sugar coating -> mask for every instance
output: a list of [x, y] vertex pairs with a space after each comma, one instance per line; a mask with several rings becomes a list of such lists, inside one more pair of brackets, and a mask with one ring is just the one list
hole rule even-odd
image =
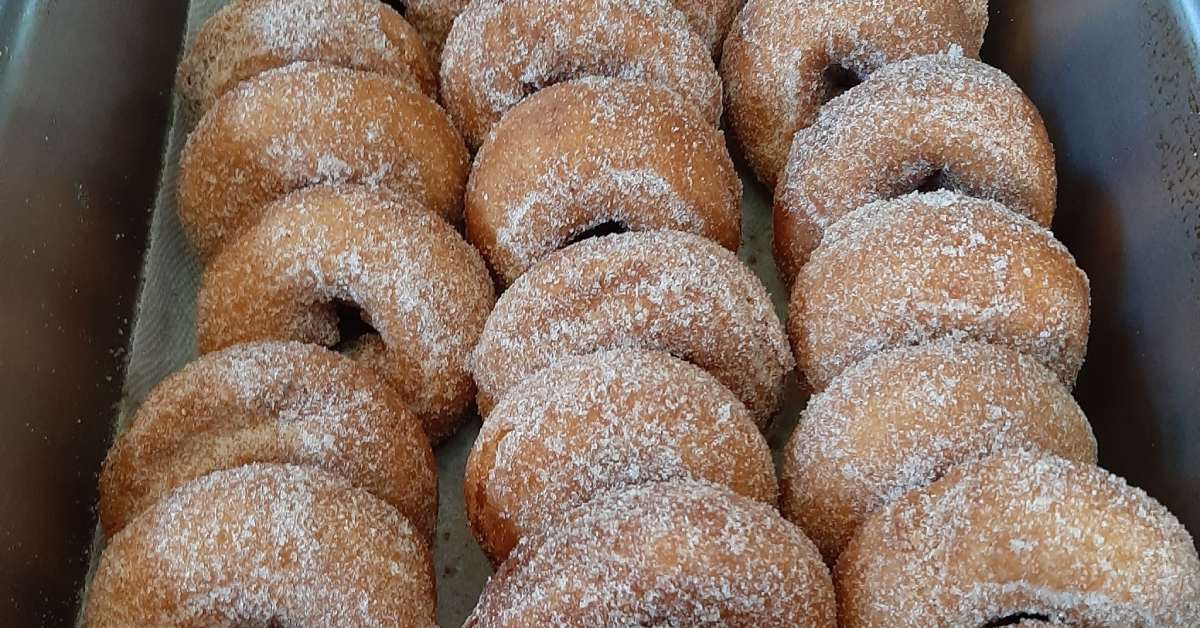
[[955, 468], [927, 488], [909, 494], [873, 516], [843, 554], [835, 570], [843, 626], [979, 626], [993, 620], [1023, 613], [1046, 616], [1055, 624], [1098, 626], [1143, 626], [1186, 627], [1200, 625], [1200, 564], [1192, 538], [1172, 514], [1145, 493], [1098, 467], [1042, 454], [1014, 450]]
[[493, 409], [476, 440], [467, 466], [465, 496], [473, 530], [494, 563], [503, 560], [519, 538], [547, 529], [572, 508], [610, 489], [649, 482], [679, 479], [705, 480], [774, 506], [778, 490], [769, 447], [744, 406], [735, 395], [702, 369], [660, 352], [617, 350], [566, 359], [542, 370], [514, 387]]
[[692, 104], [668, 89], [639, 81], [591, 77], [551, 86], [524, 100], [504, 117], [478, 154], [467, 189], [465, 208], [468, 240], [475, 244], [504, 283], [509, 283], [537, 261], [595, 226], [614, 220], [629, 230], [672, 229], [697, 233], [736, 251], [741, 239], [741, 186], [721, 132], [707, 123]]
[[585, 240], [549, 256], [525, 273], [501, 296], [472, 355], [471, 369], [478, 387], [481, 412], [486, 413], [512, 387], [533, 373], [566, 357], [619, 348], [639, 348], [664, 351], [702, 367], [738, 396], [763, 428], [778, 409], [784, 377], [794, 365], [783, 330], [763, 284], [733, 253], [706, 239], [672, 230], [627, 233]]
[[697, 105], [710, 123], [717, 125], [721, 114], [721, 82], [705, 43], [690, 31], [685, 16], [666, 0], [478, 0], [470, 4], [456, 20], [445, 44], [440, 75], [443, 97], [448, 112], [472, 149], [477, 149], [503, 114], [529, 95], [551, 84], [590, 75], [643, 80], [676, 90]]
[[786, 447], [781, 472], [784, 515], [807, 532], [831, 564], [862, 522], [875, 511], [913, 489], [929, 485], [953, 466], [1005, 449], [1037, 449], [1083, 463], [1096, 463], [1096, 442], [1082, 410], [1054, 374], [1034, 360], [1005, 347], [944, 339], [922, 346], [893, 349], [868, 358], [843, 372], [821, 393], [812, 397]]
[[221, 97], [195, 128], [182, 153], [178, 189], [178, 212], [182, 227], [199, 254], [209, 261], [223, 245], [261, 220], [264, 206], [299, 188], [322, 184], [354, 183], [411, 197], [415, 202], [455, 223], [461, 220], [462, 198], [468, 172], [467, 151], [446, 115], [436, 103], [407, 84], [382, 75], [311, 63], [299, 63], [263, 73], [242, 83]]
[[393, 505], [431, 540], [437, 515], [437, 478], [432, 452], [418, 421], [391, 388], [369, 370], [315, 345], [270, 342], [238, 345], [199, 358], [160, 383], [143, 402], [126, 432], [120, 436], [106, 458], [100, 481], [99, 513], [107, 535], [116, 534], [126, 522], [180, 485], [208, 473], [253, 462], [281, 462], [312, 465], [344, 477]]
[[230, 626], [237, 625], [380, 626], [434, 626], [435, 596], [430, 551], [409, 522], [390, 506], [340, 478], [309, 467], [285, 465], [252, 465], [206, 475], [177, 489], [115, 536], [101, 556], [84, 615], [87, 626]]
[[945, 191], [907, 196], [864, 206], [830, 227], [823, 242], [796, 279], [789, 308], [788, 327], [799, 368], [818, 391], [844, 369], [877, 352], [894, 347], [923, 344], [939, 338], [973, 339], [1012, 347], [1049, 367], [1065, 383], [1072, 386], [1086, 350], [1090, 312], [1089, 281], [1065, 247], [1046, 229], [996, 203]]
[[[427, 49], [435, 60], [441, 60], [444, 44], [456, 17], [466, 8], [470, 0], [390, 0], [395, 4], [405, 6], [405, 16], [422, 35]], [[743, 0], [671, 0], [671, 4], [683, 12], [691, 28], [708, 46], [715, 56], [719, 53], [722, 42]]]
[[796, 133], [789, 158], [776, 192], [774, 214], [776, 260], [784, 277], [791, 279], [820, 241], [825, 230], [846, 214], [866, 204], [907, 194], [922, 186], [932, 175], [935, 185], [999, 202], [1047, 227], [1053, 218], [1057, 186], [1053, 150], [1038, 111], [1013, 81], [1002, 72], [983, 63], [954, 55], [930, 55], [890, 64], [822, 108], [814, 124]]
[[436, 72], [415, 31], [400, 15], [377, 0], [236, 0], [227, 4], [206, 21], [180, 64], [177, 78], [180, 94], [196, 118], [205, 112], [215, 100], [238, 83], [264, 71], [298, 61], [313, 61], [360, 70], [379, 72], [409, 83], [429, 96], [437, 96]]
[[745, 0], [670, 0], [672, 5], [684, 14], [692, 31], [706, 44], [714, 58], [719, 58], [724, 40]]
[[889, 63], [921, 55], [958, 51], [977, 58], [987, 24], [987, 0], [750, 0], [733, 25], [722, 60], [721, 73], [725, 86], [727, 117], [735, 138], [742, 146], [759, 179], [772, 187], [786, 162], [795, 132], [812, 124], [821, 105], [837, 94], [824, 73], [831, 66], [839, 66], [861, 80]]
[[573, 511], [562, 525], [547, 534], [525, 539], [489, 582], [467, 626], [806, 626], [833, 628], [836, 624], [836, 608], [829, 575], [814, 546], [799, 530], [785, 521], [770, 506], [707, 484], [687, 482], [649, 483], [609, 493]]
[[260, 340], [295, 340], [333, 347], [340, 341], [333, 301], [339, 300], [357, 305], [379, 336], [368, 336], [367, 348], [350, 354], [374, 368], [397, 390], [421, 421], [432, 443], [452, 434], [474, 391], [465, 364], [494, 301], [493, 285], [480, 256], [445, 221], [402, 198], [387, 196], [360, 186], [317, 186], [291, 194], [266, 210], [267, 218], [215, 258], [202, 276], [198, 307], [198, 343], [202, 353], [239, 343]]

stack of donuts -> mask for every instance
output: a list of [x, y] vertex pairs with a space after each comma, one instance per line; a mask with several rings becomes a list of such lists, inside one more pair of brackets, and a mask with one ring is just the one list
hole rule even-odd
[[[177, 219], [204, 266], [198, 303], [198, 359], [156, 386], [110, 451], [100, 478], [100, 516], [107, 543], [84, 610], [88, 625], [434, 625], [436, 601], [431, 552], [437, 517], [437, 474], [431, 447], [453, 434], [473, 404], [484, 421], [466, 466], [463, 497], [472, 532], [495, 569], [467, 626], [813, 626], [1200, 625], [1200, 559], [1184, 527], [1156, 501], [1096, 466], [1096, 442], [1070, 390], [1085, 354], [1090, 309], [1088, 279], [1049, 230], [1057, 196], [1053, 151], [1038, 111], [1008, 77], [976, 60], [987, 24], [987, 0], [526, 0], [402, 0], [393, 8], [379, 0], [232, 0], [202, 27], [179, 68], [180, 112], [194, 128], [181, 157]], [[775, 192], [773, 249], [791, 298], [785, 327], [761, 281], [739, 259], [742, 187], [719, 125], [723, 114], [752, 171]], [[786, 375], [796, 367], [812, 396], [783, 453], [779, 478], [764, 433], [780, 409]]]
[[1019, 625], [1188, 626], [1200, 624], [1200, 563], [1189, 534], [1168, 511], [1141, 491], [1095, 466], [1097, 449], [1089, 424], [1069, 392], [1085, 354], [1090, 308], [1088, 279], [1048, 229], [1055, 209], [1056, 181], [1053, 150], [1036, 109], [1007, 75], [976, 60], [986, 26], [987, 0], [750, 0], [729, 34], [723, 58], [730, 126], [760, 181], [775, 188], [774, 249], [783, 280], [792, 285], [787, 328], [799, 371], [814, 393], [783, 453], [780, 507], [814, 541], [834, 571], [841, 626], [988, 626]]
[[203, 25], [180, 65], [178, 88], [181, 114], [194, 128], [181, 155], [177, 200], [179, 222], [204, 266], [199, 296], [197, 341], [201, 357], [155, 387], [111, 449], [100, 477], [99, 515], [108, 542], [91, 585], [84, 618], [92, 626], [175, 625], [434, 625], [437, 609], [431, 548], [437, 519], [437, 474], [431, 446], [452, 434], [475, 397], [467, 362], [495, 300], [493, 282], [480, 255], [459, 233], [469, 157], [461, 136], [437, 102], [436, 67], [416, 30], [397, 12], [376, 0], [232, 0]]

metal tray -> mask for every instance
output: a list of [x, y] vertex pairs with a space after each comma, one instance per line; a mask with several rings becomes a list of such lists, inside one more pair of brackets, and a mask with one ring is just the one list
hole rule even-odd
[[[150, 0], [91, 2], [0, 0], [0, 376], [0, 625], [69, 625], [75, 615], [93, 527], [96, 473], [110, 437], [138, 285], [138, 274], [169, 115], [170, 89], [187, 3]], [[1197, 74], [1200, 8], [1194, 0], [1006, 0], [994, 2], [984, 59], [1012, 74], [1040, 107], [1058, 151], [1060, 194], [1054, 228], [1092, 278], [1093, 316], [1089, 354], [1075, 391], [1099, 439], [1101, 463], [1165, 502], [1193, 532], [1200, 532], [1200, 79]], [[442, 625], [459, 623], [487, 574], [486, 564], [464, 530], [442, 530], [439, 571]], [[777, 289], [769, 256], [769, 199], [761, 187], [746, 185], [747, 240], [743, 255]], [[469, 427], [439, 451], [439, 466], [448, 480], [459, 474], [475, 429]], [[461, 490], [443, 484], [443, 519], [461, 521]], [[792, 399], [771, 440], [784, 439], [802, 400]]]

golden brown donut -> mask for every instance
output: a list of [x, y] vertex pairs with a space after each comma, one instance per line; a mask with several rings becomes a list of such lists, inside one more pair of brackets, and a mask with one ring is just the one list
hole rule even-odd
[[1012, 449], [984, 460], [955, 467], [936, 483], [905, 496], [871, 518], [841, 556], [836, 569], [841, 625], [851, 628], [878, 626], [993, 626], [1017, 618], [1043, 621], [1038, 625], [1190, 627], [1200, 625], [1200, 563], [1191, 537], [1170, 512], [1142, 491], [1098, 467]]
[[721, 82], [705, 43], [690, 30], [684, 15], [664, 0], [490, 0], [470, 3], [455, 22], [445, 45], [440, 73], [444, 105], [471, 149], [478, 149], [502, 115], [526, 97], [554, 83], [595, 75], [642, 80], [672, 89], [695, 104], [714, 127], [721, 116]]
[[781, 470], [783, 515], [803, 529], [831, 565], [859, 526], [874, 512], [909, 491], [929, 484], [955, 465], [1010, 448], [1040, 450], [1079, 462], [1096, 463], [1096, 443], [1085, 415], [1054, 374], [1035, 361], [1008, 348], [986, 344], [943, 340], [927, 345], [895, 349], [875, 355], [841, 373], [823, 393], [813, 396], [785, 448]]
[[884, 65], [915, 56], [958, 51], [977, 59], [987, 22], [987, 0], [750, 0], [730, 30], [720, 70], [725, 84], [727, 123], [759, 180], [773, 188], [786, 162], [794, 134], [814, 121], [821, 106], [854, 81], [860, 81]]
[[431, 442], [437, 443], [453, 432], [475, 392], [465, 364], [494, 301], [493, 285], [479, 254], [444, 221], [405, 200], [387, 197], [359, 186], [320, 186], [297, 191], [265, 209], [265, 219], [227, 247], [203, 273], [198, 301], [198, 347], [203, 354], [235, 344], [263, 340], [294, 340], [335, 347], [344, 342], [339, 331], [338, 305], [358, 307], [364, 321], [376, 332], [348, 348], [351, 356], [373, 367], [390, 383], [419, 418]]
[[210, 108], [216, 99], [242, 81], [266, 71], [300, 61], [309, 61], [384, 74], [413, 85], [429, 97], [437, 97], [436, 72], [415, 30], [395, 11], [377, 0], [233, 0], [218, 11], [203, 25], [180, 64], [177, 77], [178, 90], [185, 109], [197, 118]]
[[157, 385], [141, 405], [131, 424], [110, 449], [100, 477], [98, 514], [107, 537], [116, 534], [134, 517], [180, 485], [211, 472], [259, 461], [311, 465], [341, 476], [389, 503], [414, 524], [427, 540], [432, 541], [437, 518], [437, 474], [432, 452], [417, 418], [410, 413], [395, 391], [373, 372], [321, 347], [292, 342], [240, 344], [199, 358]]
[[732, 391], [746, 405], [760, 427], [765, 427], [779, 407], [784, 377], [795, 365], [783, 330], [764, 285], [733, 253], [704, 238], [675, 231], [630, 232], [585, 240], [548, 256], [519, 278], [499, 299], [472, 355], [471, 369], [479, 389], [478, 404], [484, 417], [509, 389], [539, 370], [565, 358], [607, 349], [634, 348], [663, 351], [702, 367]]
[[465, 470], [464, 493], [472, 532], [494, 564], [502, 563], [519, 539], [550, 528], [568, 511], [606, 491], [647, 482], [686, 479], [711, 482], [761, 502], [775, 505], [778, 489], [769, 447], [740, 400], [704, 370], [660, 352], [618, 350], [565, 359], [529, 377], [507, 393], [490, 413], [475, 442]]
[[816, 391], [822, 389], [844, 369], [877, 352], [894, 347], [920, 344], [944, 337], [977, 340], [1012, 347], [1049, 367], [1065, 383], [1072, 386], [1086, 350], [1090, 314], [1089, 281], [1067, 250], [1048, 230], [992, 201], [976, 199], [949, 192], [933, 192], [870, 204], [848, 215], [830, 227], [823, 242], [795, 279], [789, 310], [788, 330], [799, 368]]
[[467, 239], [480, 249], [495, 274], [506, 286], [540, 259], [599, 226], [616, 224], [623, 230], [673, 229], [695, 233], [736, 251], [741, 241], [741, 186], [721, 132], [707, 123], [690, 103], [669, 90], [642, 82], [595, 77], [554, 85], [526, 99], [505, 115], [478, 153], [466, 192], [465, 215]]
[[205, 627], [210, 626], [433, 626], [436, 601], [430, 551], [413, 526], [392, 507], [341, 478], [311, 467], [257, 464], [212, 473], [180, 487], [138, 517], [113, 538], [102, 555], [85, 604], [85, 624], [91, 628], [141, 626]]
[[488, 583], [466, 627], [481, 628], [508, 626], [696, 626], [833, 628], [836, 624], [836, 605], [828, 572], [812, 542], [768, 505], [709, 484], [682, 481], [651, 483], [611, 492], [572, 511], [558, 528], [524, 539]]
[[443, 111], [430, 99], [404, 83], [382, 75], [313, 64], [301, 63], [269, 71], [242, 83], [221, 97], [196, 127], [182, 153], [178, 189], [178, 216], [188, 238], [203, 258], [209, 260], [223, 244], [258, 222], [266, 205], [296, 189], [323, 183], [358, 183], [406, 195], [452, 222], [459, 222], [468, 168], [466, 149]]
[[978, 61], [947, 55], [934, 55], [903, 61], [887, 66], [822, 108], [815, 124], [796, 133], [788, 162], [776, 191], [774, 207], [775, 258], [784, 279], [790, 281], [821, 240], [824, 231], [841, 217], [866, 203], [898, 197], [915, 190], [940, 187], [999, 202], [1047, 227], [1054, 214], [1057, 183], [1053, 150], [1037, 109], [1007, 75]]

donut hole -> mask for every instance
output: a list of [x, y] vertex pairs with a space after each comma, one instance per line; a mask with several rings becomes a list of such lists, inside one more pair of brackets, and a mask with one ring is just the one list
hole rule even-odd
[[528, 97], [540, 91], [558, 84], [589, 77], [625, 78], [620, 75], [620, 68], [598, 67], [588, 67], [584, 66], [553, 70], [542, 76], [533, 75], [523, 79], [519, 85], [521, 90], [522, 98]]
[[339, 338], [338, 343], [331, 348], [340, 353], [346, 353], [353, 347], [359, 344], [362, 339], [372, 336], [378, 336], [378, 331], [370, 324], [368, 315], [354, 302], [341, 299], [334, 299], [331, 305], [336, 319]]
[[614, 220], [609, 220], [593, 226], [577, 234], [567, 241], [565, 247], [589, 239], [625, 233], [631, 231], [626, 224], [620, 221]]
[[952, 190], [952, 186], [949, 183], [944, 169], [937, 169], [920, 179], [915, 185], [913, 191], [924, 193], [933, 192], [943, 190]]
[[822, 78], [825, 89], [824, 102], [829, 101], [862, 83], [862, 77], [856, 72], [838, 63], [832, 63], [822, 71]]
[[1050, 617], [1046, 615], [1038, 613], [1021, 612], [994, 619], [982, 625], [981, 628], [999, 628], [1005, 626], [1012, 626], [1031, 623], [1042, 623], [1049, 624], [1053, 623]]

